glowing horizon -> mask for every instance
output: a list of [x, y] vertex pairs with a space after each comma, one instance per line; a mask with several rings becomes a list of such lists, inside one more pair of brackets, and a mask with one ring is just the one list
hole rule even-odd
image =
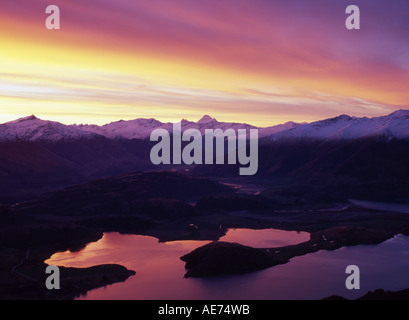
[[405, 12], [409, 12], [409, 3], [399, 0], [391, 7], [379, 1], [356, 0], [362, 11], [362, 30], [350, 31], [345, 28], [345, 9], [349, 2], [342, 0], [332, 3], [322, 0], [311, 2], [298, 0], [285, 4], [278, 1], [212, 0], [191, 2], [187, 0], [115, 1], [78, 0], [54, 1], [61, 9], [61, 30], [48, 31], [44, 25], [46, 4], [39, 0], [17, 0], [0, 4], [0, 41], [1, 45], [0, 62], [0, 123], [34, 114], [38, 117], [68, 124], [77, 123], [104, 124], [115, 121], [139, 118], [154, 118], [163, 122], [173, 122], [181, 119], [198, 120], [206, 113], [220, 121], [248, 123], [259, 126], [269, 126], [289, 121], [310, 122], [343, 114], [368, 117], [386, 115], [398, 109], [409, 109], [409, 59], [408, 22]]

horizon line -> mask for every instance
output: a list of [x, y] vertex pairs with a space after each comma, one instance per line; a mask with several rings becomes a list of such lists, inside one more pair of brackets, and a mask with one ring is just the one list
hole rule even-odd
[[66, 123], [61, 121], [51, 120], [46, 120], [43, 118], [37, 117], [34, 113], [28, 116], [24, 116], [16, 118], [16, 119], [0, 123], [0, 125], [4, 125], [21, 120], [32, 118], [32, 117], [38, 120], [59, 123], [68, 126], [95, 126], [102, 127], [111, 124], [121, 122], [125, 122], [137, 120], [154, 120], [164, 124], [177, 123], [185, 121], [190, 122], [197, 123], [205, 117], [209, 117], [213, 120], [215, 120], [219, 123], [223, 123], [242, 124], [253, 126], [257, 128], [267, 128], [282, 125], [289, 123], [302, 124], [306, 124], [333, 119], [344, 116], [361, 119], [364, 118], [371, 119], [383, 117], [386, 117], [400, 111], [405, 111], [409, 112], [409, 109], [400, 108], [393, 111], [387, 114], [379, 116], [370, 117], [364, 116], [360, 117], [356, 116], [351, 116], [347, 114], [340, 114], [334, 117], [324, 118], [310, 122], [306, 121], [302, 122], [296, 122], [290, 120], [282, 123], [274, 124], [267, 126], [259, 126], [249, 123], [245, 122], [225, 121], [219, 121], [214, 117], [207, 114], [201, 116], [197, 121], [193, 120], [183, 119], [174, 122], [170, 121], [162, 121], [157, 119], [153, 117], [149, 118], [134, 118], [126, 120], [122, 119], [109, 122], [103, 124], [87, 123]]

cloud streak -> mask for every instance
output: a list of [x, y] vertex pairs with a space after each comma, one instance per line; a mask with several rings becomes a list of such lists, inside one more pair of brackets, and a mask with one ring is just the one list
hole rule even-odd
[[129, 0], [83, 0], [55, 1], [62, 11], [62, 30], [53, 33], [44, 28], [44, 2], [40, 0], [2, 1], [0, 5], [0, 28], [8, 32], [0, 35], [0, 67], [3, 72], [0, 89], [0, 103], [3, 111], [14, 107], [14, 114], [38, 113], [68, 114], [67, 110], [71, 109], [72, 118], [79, 117], [86, 112], [88, 122], [129, 118], [147, 115], [156, 116], [164, 120], [173, 120], [177, 117], [195, 117], [206, 111], [227, 120], [238, 121], [247, 120], [259, 125], [272, 124], [286, 120], [307, 121], [340, 114], [376, 116], [401, 107], [409, 107], [409, 43], [408, 38], [409, 22], [405, 13], [409, 12], [409, 2], [401, 0], [388, 4], [383, 1], [356, 0], [356, 4], [361, 7], [362, 30], [349, 32], [345, 27], [345, 11], [348, 1], [300, 0], [286, 1], [248, 0], [172, 0], [133, 1]]

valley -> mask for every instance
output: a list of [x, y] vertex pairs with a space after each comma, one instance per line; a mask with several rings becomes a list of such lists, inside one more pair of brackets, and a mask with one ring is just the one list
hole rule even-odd
[[[161, 242], [184, 241], [209, 241], [179, 256], [185, 264], [185, 276], [189, 278], [208, 278], [252, 273], [277, 268], [301, 257], [323, 252], [338, 252], [339, 248], [361, 245], [378, 245], [399, 235], [409, 235], [409, 216], [400, 204], [408, 200], [409, 182], [408, 139], [383, 131], [371, 136], [358, 136], [353, 139], [333, 139], [330, 128], [356, 134], [358, 124], [385, 127], [385, 123], [399, 122], [402, 129], [407, 122], [406, 112], [400, 111], [388, 116], [374, 119], [355, 119], [343, 116], [313, 124], [292, 124], [269, 129], [273, 133], [260, 139], [258, 173], [253, 176], [238, 176], [238, 165], [182, 165], [167, 165], [153, 166], [149, 158], [152, 141], [133, 136], [166, 125], [152, 120], [136, 120], [131, 123], [121, 122], [102, 127], [66, 126], [29, 117], [0, 126], [0, 169], [0, 221], [0, 298], [72, 299], [90, 290], [126, 280], [137, 272], [122, 265], [106, 263], [85, 268], [63, 268], [62, 281], [65, 289], [56, 295], [45, 290], [45, 261], [57, 252], [79, 251], [90, 243], [100, 241], [107, 232], [152, 237]], [[275, 229], [310, 233], [310, 238], [302, 243], [260, 248], [220, 241], [228, 231], [235, 228], [256, 230]], [[193, 125], [200, 131], [212, 124], [225, 129], [244, 127], [239, 124], [220, 123], [209, 117]], [[326, 139], [309, 138], [307, 132], [325, 128]], [[113, 126], [119, 130], [116, 136], [109, 130]], [[296, 137], [301, 127], [304, 138]], [[395, 204], [382, 206], [375, 203]], [[243, 259], [251, 255], [255, 259]]]

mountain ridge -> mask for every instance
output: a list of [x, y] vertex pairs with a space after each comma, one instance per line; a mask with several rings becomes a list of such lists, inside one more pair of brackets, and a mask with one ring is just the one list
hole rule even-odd
[[[373, 136], [383, 136], [400, 139], [409, 138], [409, 110], [400, 109], [388, 115], [370, 118], [366, 117], [353, 117], [344, 114], [339, 116], [309, 123], [301, 123], [289, 122], [269, 127], [257, 127], [246, 123], [220, 122], [208, 115], [203, 116], [198, 122], [181, 120], [182, 130], [191, 129], [197, 129], [203, 134], [206, 129], [220, 129], [224, 131], [228, 129], [247, 129], [259, 129], [259, 138], [265, 138], [273, 141], [304, 138], [337, 140], [354, 139]], [[15, 120], [0, 124], [0, 142], [17, 140], [32, 141], [44, 141], [53, 142], [61, 140], [67, 140], [90, 139], [102, 136], [109, 139], [148, 139], [152, 131], [156, 129], [164, 129], [172, 132], [173, 123], [168, 122], [164, 123], [152, 118], [139, 118], [131, 120], [121, 120], [100, 126], [96, 125], [80, 124], [67, 125], [57, 122], [40, 119], [33, 115]]]

